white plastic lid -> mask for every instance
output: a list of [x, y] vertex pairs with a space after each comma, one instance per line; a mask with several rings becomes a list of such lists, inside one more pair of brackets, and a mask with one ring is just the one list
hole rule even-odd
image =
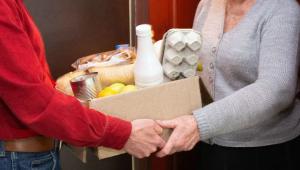
[[136, 28], [136, 35], [139, 36], [151, 36], [151, 32], [152, 28], [151, 25], [147, 24], [141, 24], [143, 25], [138, 25]]

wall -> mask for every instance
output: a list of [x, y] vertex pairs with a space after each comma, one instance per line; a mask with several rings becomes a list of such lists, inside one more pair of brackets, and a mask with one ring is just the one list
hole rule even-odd
[[41, 31], [45, 41], [48, 60], [53, 74], [55, 78], [64, 73], [71, 71], [69, 65], [79, 57], [98, 52], [113, 49], [115, 44], [129, 42], [129, 6], [128, 1], [122, 0], [52, 0], [44, 0], [40, 1], [36, 0], [25, 0], [25, 1], [37, 24]]

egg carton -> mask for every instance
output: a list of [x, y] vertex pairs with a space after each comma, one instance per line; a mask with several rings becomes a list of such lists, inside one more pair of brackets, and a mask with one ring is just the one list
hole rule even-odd
[[162, 64], [165, 76], [171, 80], [173, 80], [190, 77], [195, 76], [197, 71], [198, 61], [198, 53], [201, 48], [202, 44], [202, 39], [200, 33], [192, 29], [170, 29], [164, 36], [161, 47], [160, 57]]

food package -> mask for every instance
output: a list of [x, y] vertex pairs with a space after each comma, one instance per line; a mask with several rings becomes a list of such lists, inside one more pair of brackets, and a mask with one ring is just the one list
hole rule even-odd
[[86, 70], [92, 67], [104, 67], [115, 66], [119, 65], [130, 64], [134, 63], [136, 58], [136, 54], [134, 48], [130, 48], [124, 49], [125, 48], [120, 48], [120, 49], [112, 51], [105, 52], [91, 55], [84, 57], [81, 58], [76, 61], [72, 64], [72, 67], [78, 70]]
[[136, 53], [134, 48], [128, 48], [120, 48], [117, 50], [111, 51], [95, 54], [80, 58], [74, 62], [71, 66], [77, 70], [66, 74], [58, 78], [56, 84], [56, 89], [68, 95], [74, 96], [70, 83], [70, 80], [76, 77], [83, 75], [87, 73], [97, 72], [98, 74], [97, 79], [100, 80], [101, 85], [103, 88], [114, 83], [134, 84], [134, 74], [133, 76], [134, 63], [136, 59]]
[[88, 69], [88, 72], [92, 73], [93, 72], [97, 72], [98, 74], [98, 79], [100, 80], [102, 87], [105, 87], [115, 83], [134, 84], [134, 76], [133, 72], [134, 68], [134, 64], [126, 64], [128, 65], [123, 65], [108, 67], [93, 67]]

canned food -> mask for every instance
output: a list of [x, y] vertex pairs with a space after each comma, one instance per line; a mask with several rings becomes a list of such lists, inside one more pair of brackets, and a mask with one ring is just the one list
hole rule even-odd
[[94, 72], [92, 73], [90, 73], [73, 78], [70, 82], [75, 97], [80, 100], [83, 101], [91, 100], [92, 99], [96, 98], [98, 93], [101, 89], [101, 85], [99, 80], [98, 82], [97, 74], [99, 73]]

